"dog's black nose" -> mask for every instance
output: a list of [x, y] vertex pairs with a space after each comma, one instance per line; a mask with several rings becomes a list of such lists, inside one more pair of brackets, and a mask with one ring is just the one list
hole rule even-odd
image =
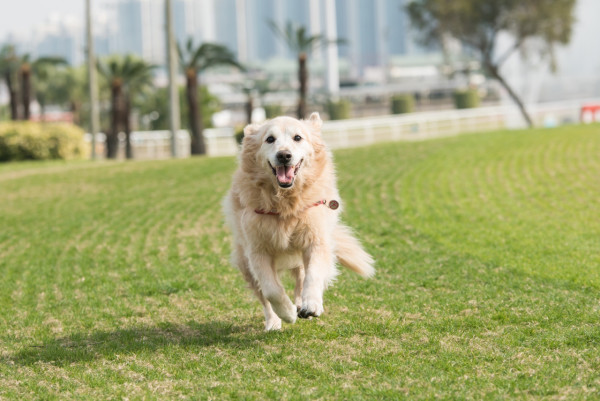
[[292, 155], [290, 151], [284, 150], [286, 151], [281, 151], [277, 152], [276, 157], [278, 161], [282, 164], [286, 164], [290, 162], [292, 158]]

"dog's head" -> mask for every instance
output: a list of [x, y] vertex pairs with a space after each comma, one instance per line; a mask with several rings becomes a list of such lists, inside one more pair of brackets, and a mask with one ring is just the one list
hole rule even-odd
[[303, 169], [309, 169], [315, 160], [315, 154], [322, 150], [323, 144], [320, 138], [320, 131], [322, 122], [318, 113], [312, 113], [308, 120], [298, 120], [288, 117], [278, 117], [261, 124], [253, 124], [245, 127], [242, 154], [242, 163], [247, 163], [254, 153], [254, 166], [245, 166], [246, 170], [267, 173], [278, 187], [284, 189], [289, 189], [293, 187], [296, 181], [301, 180]]

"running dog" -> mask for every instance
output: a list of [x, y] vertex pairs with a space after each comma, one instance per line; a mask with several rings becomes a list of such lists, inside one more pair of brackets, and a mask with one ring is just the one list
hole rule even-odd
[[[288, 117], [278, 117], [261, 124], [252, 124], [245, 127], [238, 168], [234, 175], [232, 185], [223, 203], [225, 216], [234, 236], [232, 262], [241, 272], [263, 306], [266, 331], [281, 329], [282, 321], [294, 323], [297, 317], [308, 318], [320, 316], [323, 312], [323, 292], [336, 276], [336, 262], [365, 277], [375, 274], [373, 258], [365, 252], [349, 228], [340, 222], [339, 215], [342, 209], [331, 154], [321, 138], [322, 121], [318, 113], [313, 113], [308, 120], [298, 120]], [[287, 296], [278, 275], [285, 270], [289, 270], [295, 279], [294, 304]]]

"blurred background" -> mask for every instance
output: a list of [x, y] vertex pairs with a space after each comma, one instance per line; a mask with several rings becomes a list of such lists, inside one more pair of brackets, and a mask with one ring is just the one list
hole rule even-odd
[[[325, 119], [346, 121], [345, 125], [329, 125], [332, 147], [355, 146], [380, 140], [411, 139], [502, 127], [547, 126], [594, 120], [600, 109], [595, 107], [600, 97], [600, 52], [596, 52], [600, 28], [600, 2], [592, 0], [562, 1], [564, 18], [569, 20], [568, 38], [554, 38], [553, 47], [541, 46], [535, 32], [521, 41], [509, 23], [493, 37], [492, 51], [499, 75], [495, 76], [477, 47], [469, 44], [463, 35], [450, 26], [433, 41], [425, 37], [429, 25], [415, 23], [419, 10], [409, 11], [411, 0], [170, 0], [172, 31], [178, 51], [174, 75], [179, 99], [175, 126], [169, 118], [169, 74], [166, 0], [91, 0], [90, 9], [94, 64], [97, 73], [99, 127], [91, 127], [90, 76], [86, 68], [86, 2], [82, 0], [24, 0], [10, 4], [10, 11], [0, 13], [1, 80], [0, 89], [0, 120], [24, 120], [73, 123], [87, 132], [98, 132], [94, 155], [98, 157], [157, 158], [195, 154], [235, 154], [243, 125], [283, 114], [300, 117], [317, 110]], [[475, 1], [460, 0], [463, 15]], [[528, 109], [529, 117], [518, 110], [516, 98]], [[417, 1], [421, 6], [435, 8], [436, 1]], [[548, 23], [559, 25], [555, 15], [548, 15]], [[466, 110], [460, 114], [447, 114], [456, 109]], [[169, 141], [175, 131], [178, 144]], [[383, 122], [381, 116], [397, 116]]]

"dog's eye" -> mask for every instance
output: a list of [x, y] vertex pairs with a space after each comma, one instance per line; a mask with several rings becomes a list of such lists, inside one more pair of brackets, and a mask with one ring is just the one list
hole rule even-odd
[[275, 138], [273, 136], [269, 136], [266, 140], [266, 142], [270, 144], [275, 142]]
[[295, 135], [294, 138], [294, 140], [298, 142], [302, 140], [302, 137], [299, 135]]

